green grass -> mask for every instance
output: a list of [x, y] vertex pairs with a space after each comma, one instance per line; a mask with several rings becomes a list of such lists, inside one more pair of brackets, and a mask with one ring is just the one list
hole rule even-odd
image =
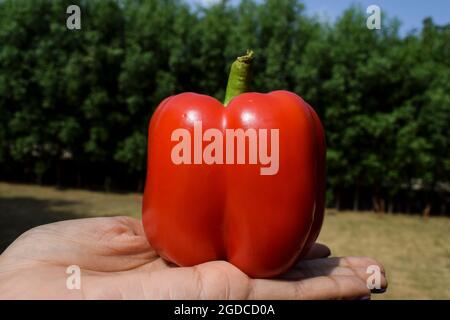
[[[389, 283], [388, 293], [374, 297], [378, 299], [450, 299], [450, 219], [445, 217], [432, 217], [426, 222], [419, 216], [397, 215], [387, 215], [379, 216], [370, 212], [337, 212], [329, 210], [326, 215], [324, 226], [319, 240], [330, 246], [334, 255], [364, 255], [376, 258], [386, 266]], [[125, 215], [140, 217], [141, 195], [132, 193], [124, 194], [107, 193], [78, 190], [59, 190], [55, 188], [3, 183], [0, 183], [0, 253], [21, 233], [34, 226], [64, 219], [71, 219], [83, 217]]]

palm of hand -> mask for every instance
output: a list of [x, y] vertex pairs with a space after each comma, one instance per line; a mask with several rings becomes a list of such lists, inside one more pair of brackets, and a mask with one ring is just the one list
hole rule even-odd
[[[251, 279], [234, 266], [224, 261], [214, 261], [191, 267], [176, 267], [161, 259], [147, 242], [140, 221], [129, 217], [105, 217], [64, 221], [37, 227], [23, 234], [0, 256], [0, 292], [3, 298], [104, 299], [307, 299], [367, 298], [371, 295], [366, 283], [366, 268], [370, 265], [380, 265], [373, 260], [368, 258], [323, 258], [329, 255], [328, 248], [322, 245], [315, 245], [307, 257], [279, 279]], [[69, 276], [66, 272], [69, 265], [78, 265], [81, 269], [81, 290], [69, 290], [66, 285], [66, 281]], [[383, 271], [382, 282], [383, 289], [387, 286]]]

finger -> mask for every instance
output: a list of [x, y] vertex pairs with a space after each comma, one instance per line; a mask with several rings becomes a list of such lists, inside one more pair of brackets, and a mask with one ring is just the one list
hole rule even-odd
[[351, 257], [340, 257], [340, 265], [342, 266], [346, 266], [354, 268], [357, 267], [366, 268], [366, 269], [371, 266], [377, 266], [380, 270], [381, 273], [385, 275], [386, 273], [383, 265], [375, 259], [367, 257], [355, 257], [349, 256]]
[[302, 260], [297, 263], [293, 268], [304, 268], [309, 266], [313, 266], [314, 268], [329, 267], [337, 267], [358, 268], [362, 268], [366, 269], [371, 266], [375, 266], [379, 268], [381, 273], [385, 275], [385, 270], [382, 264], [371, 258], [365, 257], [333, 257], [326, 259], [316, 259], [319, 261], [314, 261]]
[[334, 258], [310, 260], [302, 261], [288, 272], [282, 276], [282, 279], [302, 279], [323, 276], [353, 276], [358, 277], [367, 283], [368, 278], [372, 276], [377, 269], [380, 270], [379, 281], [380, 279], [380, 288], [373, 292], [384, 292], [387, 287], [387, 281], [383, 266], [371, 258], [361, 257], [343, 257], [339, 258]]
[[294, 268], [280, 276], [280, 279], [293, 280], [298, 280], [311, 278], [323, 276], [357, 276], [354, 270], [349, 268], [345, 267], [325, 266], [327, 267], [310, 267]]
[[324, 258], [330, 256], [331, 252], [329, 248], [326, 245], [318, 243], [314, 243], [314, 244], [309, 251], [302, 259], [302, 260], [306, 260]]
[[[363, 268], [356, 268], [352, 269], [345, 267], [327, 267], [329, 268], [317, 269], [313, 271], [310, 269], [293, 269], [286, 273], [281, 276], [280, 279], [287, 280], [298, 280], [309, 279], [317, 277], [326, 276], [351, 276], [359, 278], [367, 283], [369, 278], [373, 273], [367, 273], [367, 270]], [[380, 283], [379, 289], [373, 289], [372, 292], [375, 293], [382, 293], [386, 291], [387, 286], [387, 282], [386, 277], [381, 273], [379, 277]]]
[[304, 299], [308, 300], [325, 299], [368, 299], [370, 296], [370, 291], [363, 280], [358, 277], [352, 276], [341, 276], [323, 276], [305, 279], [298, 281], [290, 281], [255, 279], [251, 280], [250, 292], [249, 299]]

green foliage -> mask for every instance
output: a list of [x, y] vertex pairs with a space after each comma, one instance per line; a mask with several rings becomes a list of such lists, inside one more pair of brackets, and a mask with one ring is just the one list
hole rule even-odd
[[353, 190], [356, 204], [361, 188], [376, 197], [386, 196], [391, 199], [419, 184], [421, 188], [441, 197], [441, 204], [448, 202], [441, 185], [450, 181], [449, 125], [450, 121], [450, 26], [436, 26], [431, 19], [424, 20], [422, 30], [403, 37], [398, 36], [399, 21], [384, 18], [382, 31], [367, 30], [364, 8], [351, 6], [333, 25], [305, 15], [303, 3], [296, 0], [242, 0], [236, 6], [224, 0], [206, 7], [192, 6], [180, 0], [95, 0], [75, 1], [82, 7], [82, 30], [70, 31], [65, 27], [66, 7], [74, 1], [62, 0], [0, 0], [0, 159], [2, 176], [55, 183], [64, 173], [62, 164], [68, 164], [79, 180], [104, 176], [104, 185], [124, 182], [124, 178], [138, 182], [145, 176], [146, 138], [148, 121], [155, 108], [165, 97], [184, 91], [195, 91], [223, 99], [228, 70], [233, 59], [250, 48], [256, 52], [253, 87], [254, 91], [290, 90], [299, 94], [314, 107], [322, 119], [327, 133], [328, 203], [339, 202], [343, 190]]

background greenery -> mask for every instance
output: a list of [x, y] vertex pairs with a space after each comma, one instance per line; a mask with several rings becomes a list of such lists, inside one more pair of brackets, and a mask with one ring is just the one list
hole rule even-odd
[[[383, 16], [383, 25], [380, 31], [366, 29], [366, 14], [362, 8], [350, 7], [333, 25], [305, 15], [301, 1], [292, 0], [242, 1], [235, 7], [225, 1], [207, 8], [195, 7], [177, 0], [91, 0], [87, 1], [43, 0], [0, 0], [0, 179], [105, 189], [142, 189], [144, 176], [148, 119], [160, 101], [167, 96], [186, 91], [204, 93], [223, 99], [229, 64], [249, 47], [256, 52], [253, 90], [264, 92], [283, 88], [298, 93], [314, 107], [322, 119], [327, 134], [328, 154], [328, 205], [343, 208], [375, 210], [448, 214], [450, 170], [449, 126], [450, 120], [450, 25], [439, 26], [426, 19], [421, 30], [403, 37], [398, 34], [398, 21]], [[66, 29], [67, 5], [77, 3], [82, 7], [82, 30], [70, 31]]]

